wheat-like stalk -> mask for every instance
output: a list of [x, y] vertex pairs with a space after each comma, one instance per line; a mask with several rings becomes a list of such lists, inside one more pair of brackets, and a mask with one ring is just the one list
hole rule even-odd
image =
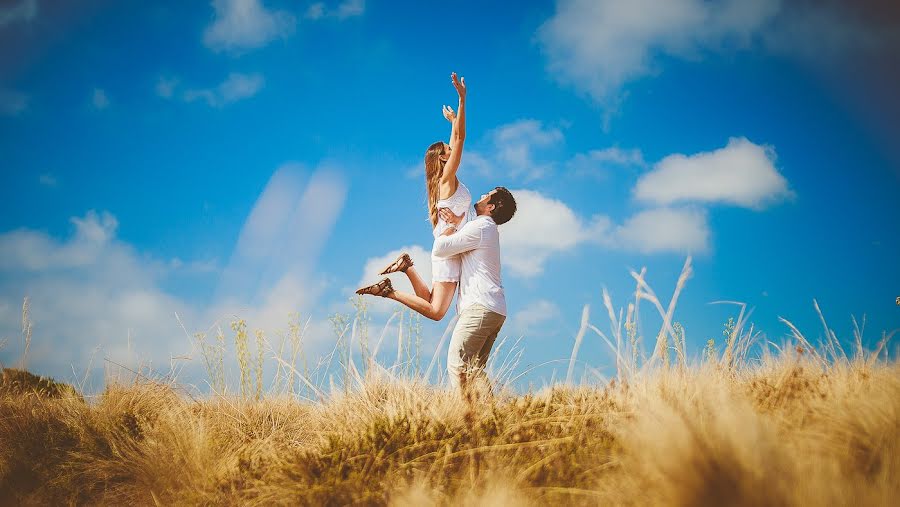
[[30, 302], [28, 297], [25, 297], [23, 301], [22, 312], [22, 333], [24, 341], [24, 350], [22, 360], [22, 368], [27, 368], [27, 359], [32, 337], [32, 323], [30, 319]]
[[262, 330], [257, 329], [255, 332], [256, 340], [257, 360], [254, 366], [255, 368], [255, 377], [256, 383], [255, 398], [257, 401], [261, 399], [263, 394], [263, 374], [264, 352], [264, 334]]
[[246, 329], [246, 323], [242, 318], [231, 322], [231, 327], [235, 334], [235, 341], [238, 363], [240, 371], [240, 391], [243, 398], [247, 397], [251, 391], [251, 375], [250, 356], [248, 344], [248, 337]]

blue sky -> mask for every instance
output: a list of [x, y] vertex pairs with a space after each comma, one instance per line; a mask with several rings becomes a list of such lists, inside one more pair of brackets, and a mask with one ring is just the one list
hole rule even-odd
[[[606, 286], [617, 309], [635, 298], [631, 271], [646, 267], [648, 281], [666, 305], [686, 257], [691, 255], [694, 270], [674, 313], [694, 354], [740, 309], [710, 301], [740, 301], [755, 309], [750, 321], [771, 341], [781, 344], [789, 332], [779, 316], [794, 322], [813, 342], [824, 334], [812, 302], [815, 297], [838, 337], [852, 338], [850, 315], [866, 316], [866, 344], [900, 326], [899, 235], [900, 148], [897, 139], [900, 21], [895, 8], [848, 8], [843, 2], [631, 1], [487, 2], [438, 3], [354, 1], [85, 2], [65, 7], [41, 0], [19, 0], [0, 3], [0, 341], [0, 363], [13, 366], [22, 356], [21, 311], [23, 297], [29, 296], [34, 333], [27, 364], [34, 370], [66, 379], [109, 358], [128, 365], [147, 360], [165, 372], [173, 356], [192, 355], [183, 378], [197, 383], [203, 372], [186, 336], [238, 315], [274, 336], [294, 310], [309, 320], [309, 354], [319, 358], [335, 345], [328, 316], [352, 311], [349, 296], [400, 250], [409, 250], [427, 275], [430, 245], [421, 162], [426, 146], [450, 134], [439, 108], [457, 101], [448, 74], [456, 70], [469, 84], [467, 144], [459, 176], [476, 194], [504, 184], [519, 196], [520, 213], [501, 229], [509, 315], [503, 334], [521, 339], [523, 384], [539, 385], [564, 369], [578, 329], [582, 307], [590, 304], [592, 324], [609, 329], [600, 291]], [[578, 358], [607, 374], [613, 358], [597, 336], [589, 335]], [[372, 300], [371, 325], [377, 335], [397, 306]], [[448, 320], [422, 326], [429, 359]], [[651, 337], [660, 324], [651, 305], [643, 303], [644, 333]]]

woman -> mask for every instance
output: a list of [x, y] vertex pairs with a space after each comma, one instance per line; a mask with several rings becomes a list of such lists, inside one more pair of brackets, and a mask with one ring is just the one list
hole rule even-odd
[[[443, 114], [452, 125], [450, 143], [436, 142], [427, 149], [425, 156], [425, 175], [429, 215], [435, 239], [452, 227], [457, 229], [468, 220], [471, 213], [472, 199], [469, 190], [457, 179], [457, 172], [461, 159], [465, 137], [465, 111], [466, 87], [464, 78], [458, 78], [455, 72], [451, 74], [451, 81], [459, 94], [458, 113], [448, 106], [444, 106]], [[373, 285], [356, 290], [357, 294], [367, 294], [394, 299], [426, 317], [437, 321], [441, 320], [448, 310], [460, 278], [461, 260], [459, 256], [448, 258], [432, 257], [432, 289], [428, 287], [414, 268], [412, 260], [405, 252], [379, 274], [405, 272], [413, 287], [415, 295], [394, 290], [388, 277]]]

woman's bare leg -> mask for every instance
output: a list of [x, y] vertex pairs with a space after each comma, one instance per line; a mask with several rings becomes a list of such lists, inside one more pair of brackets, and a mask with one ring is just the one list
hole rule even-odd
[[439, 321], [446, 315], [456, 290], [457, 282], [435, 282], [432, 289], [430, 301], [418, 296], [398, 291], [395, 291], [386, 297], [393, 299], [405, 305], [411, 309], [432, 320]]
[[410, 266], [405, 272], [413, 287], [415, 294], [420, 298], [430, 302], [432, 298], [432, 294], [431, 290], [417, 272], [413, 266]]

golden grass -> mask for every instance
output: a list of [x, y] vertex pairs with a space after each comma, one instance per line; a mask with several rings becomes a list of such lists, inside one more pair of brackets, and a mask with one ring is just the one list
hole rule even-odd
[[[791, 325], [795, 344], [750, 360], [748, 352], [755, 333], [744, 329], [745, 312], [727, 326], [721, 353], [711, 343], [698, 361], [688, 361], [683, 330], [672, 319], [673, 304], [687, 276], [681, 278], [668, 308], [662, 307], [640, 272], [635, 303], [616, 313], [606, 293], [604, 299], [612, 325], [609, 337], [591, 324], [586, 307], [577, 343], [589, 329], [610, 345], [616, 356], [617, 379], [598, 385], [555, 385], [536, 393], [516, 394], [499, 384], [494, 395], [476, 389], [463, 394], [430, 385], [422, 377], [394, 375], [368, 358], [360, 373], [348, 352], [344, 366], [348, 383], [328, 394], [311, 383], [305, 367], [294, 368], [302, 333], [298, 322], [278, 347], [274, 387], [267, 395], [260, 395], [262, 335], [256, 334], [257, 358], [251, 358], [245, 324], [234, 325], [241, 369], [240, 395], [213, 395], [197, 401], [170, 384], [143, 379], [127, 385], [112, 383], [97, 398], [85, 400], [76, 390], [14, 370], [5, 370], [0, 383], [0, 503], [46, 505], [71, 504], [127, 505], [268, 504], [337, 505], [543, 505], [547, 504], [682, 505], [891, 505], [900, 497], [900, 366], [880, 356], [890, 335], [885, 335], [874, 353], [865, 352], [857, 335], [857, 350], [848, 358], [831, 333], [817, 350]], [[649, 300], [664, 319], [649, 358], [644, 358], [637, 323], [639, 301]], [[209, 372], [223, 372], [220, 348], [206, 343]], [[317, 394], [317, 401], [298, 401], [295, 376]], [[213, 378], [211, 387], [224, 386], [224, 380]]]
[[144, 382], [128, 386], [111, 386], [90, 404], [75, 394], [53, 397], [5, 390], [0, 400], [0, 498], [23, 504], [338, 504], [357, 503], [412, 505], [472, 503], [489, 504], [603, 503], [648, 505], [890, 505], [900, 494], [900, 372], [896, 364], [852, 362], [824, 368], [807, 355], [793, 352], [738, 371], [707, 364], [684, 370], [657, 370], [639, 378], [602, 387], [556, 387], [534, 394], [459, 394], [410, 381], [368, 382], [356, 392], [335, 394], [320, 403], [301, 403], [290, 397], [270, 397], [258, 400], [216, 397], [195, 402], [162, 384]]

